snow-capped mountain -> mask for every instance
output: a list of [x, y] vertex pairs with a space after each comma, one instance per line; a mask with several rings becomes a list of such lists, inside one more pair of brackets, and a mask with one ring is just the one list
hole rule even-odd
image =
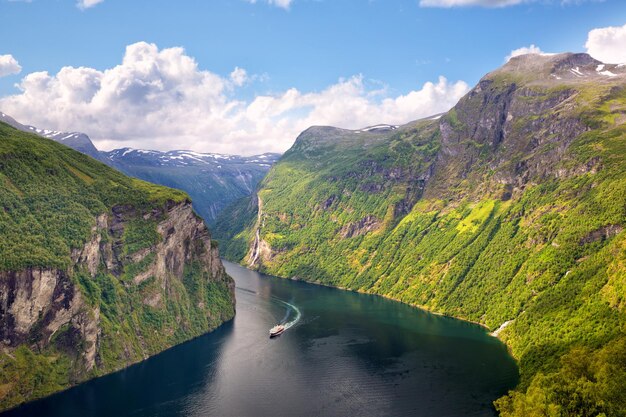
[[277, 159], [280, 155], [271, 153], [247, 157], [212, 153], [201, 153], [189, 150], [159, 151], [128, 148], [122, 148], [107, 152], [100, 152], [115, 163], [118, 162], [136, 165], [141, 165], [177, 167], [184, 167], [195, 166], [212, 167], [219, 169], [226, 165], [256, 165], [262, 167], [270, 167]]
[[0, 112], [0, 121], [8, 124], [19, 130], [39, 135], [54, 140], [101, 161], [129, 175], [154, 183], [180, 189], [188, 193], [192, 199], [196, 211], [209, 223], [214, 223], [218, 213], [237, 199], [247, 196], [255, 190], [258, 183], [281, 155], [269, 153], [249, 157], [211, 153], [200, 153], [188, 150], [160, 151], [125, 148], [108, 151], [99, 151], [86, 134], [78, 132], [64, 132], [42, 129], [32, 126], [21, 124], [7, 114]]
[[38, 128], [33, 126], [21, 124], [7, 114], [0, 112], [0, 121], [4, 122], [14, 127], [19, 130], [26, 132], [38, 134], [38, 135], [55, 141], [63, 144], [101, 161], [105, 162], [99, 152], [90, 139], [86, 134], [78, 132], [63, 132]]
[[125, 173], [147, 181], [184, 190], [190, 195], [197, 211], [209, 223], [213, 223], [220, 212], [234, 201], [251, 194], [270, 168], [281, 155], [270, 153], [247, 157], [243, 156], [196, 152], [187, 150], [177, 150], [164, 152], [158, 151], [127, 148], [123, 148], [103, 153], [110, 165]]

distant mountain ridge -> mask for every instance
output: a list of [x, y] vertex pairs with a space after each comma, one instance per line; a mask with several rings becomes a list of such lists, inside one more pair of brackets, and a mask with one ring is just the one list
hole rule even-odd
[[250, 194], [254, 191], [258, 183], [281, 155], [276, 153], [267, 153], [248, 157], [236, 155], [229, 155], [214, 153], [201, 153], [189, 150], [158, 151], [128, 148], [117, 149], [110, 151], [99, 151], [87, 135], [80, 132], [65, 132], [43, 129], [21, 123], [5, 113], [0, 112], [0, 120], [22, 131], [35, 134], [61, 143], [132, 176], [158, 184], [180, 189], [187, 192], [191, 196], [195, 209], [209, 224], [213, 223], [220, 212], [234, 201]]
[[196, 210], [209, 224], [213, 223], [221, 211], [236, 200], [249, 195], [256, 189], [258, 183], [265, 175], [281, 155], [269, 153], [249, 157], [211, 153], [201, 153], [187, 150], [161, 151], [123, 148], [107, 152], [101, 152], [107, 164], [129, 175], [154, 183], [184, 190], [191, 196]]
[[63, 132], [38, 128], [33, 126], [21, 124], [7, 114], [0, 112], [0, 121], [4, 122], [17, 129], [29, 133], [34, 133], [38, 135], [55, 141], [63, 144], [103, 162], [106, 162], [91, 140], [86, 134], [79, 132]]

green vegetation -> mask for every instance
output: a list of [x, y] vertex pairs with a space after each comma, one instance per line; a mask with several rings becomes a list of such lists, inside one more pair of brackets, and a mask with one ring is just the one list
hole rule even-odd
[[19, 270], [30, 267], [53, 267], [63, 269], [69, 267], [71, 249], [82, 247], [89, 237], [97, 215], [109, 212], [113, 205], [130, 205], [140, 210], [161, 207], [168, 201], [181, 202], [189, 199], [183, 192], [154, 185], [128, 177], [84, 155], [52, 141], [18, 131], [7, 125], [0, 123], [0, 185], [0, 206], [0, 271]]
[[157, 230], [157, 225], [155, 221], [140, 218], [128, 222], [124, 230], [123, 238], [122, 238], [127, 254], [133, 254], [143, 249], [147, 249], [155, 245], [160, 242], [161, 236]]
[[[149, 274], [156, 266], [158, 248], [163, 239], [157, 228], [159, 222], [166, 220], [171, 205], [190, 202], [185, 193], [130, 178], [88, 157], [55, 142], [22, 132], [0, 123], [0, 259], [0, 276], [7, 279], [9, 273], [38, 269], [59, 270], [61, 299], [79, 310], [72, 313], [82, 318], [68, 322], [50, 336], [46, 332], [47, 321], [59, 308], [69, 308], [57, 304], [46, 306], [26, 336], [8, 333], [12, 327], [8, 325], [3, 330], [4, 339], [25, 338], [21, 344], [3, 346], [0, 355], [0, 410], [56, 392], [84, 380], [117, 370], [213, 329], [234, 316], [234, 309], [229, 279], [222, 271], [213, 277], [208, 266], [200, 263], [200, 254], [206, 246], [203, 241], [185, 241], [190, 252], [183, 276]], [[76, 262], [75, 252], [99, 236], [100, 262], [95, 273], [84, 264]], [[97, 326], [98, 342], [94, 360], [89, 364], [85, 354], [91, 345], [81, 332], [89, 322]], [[108, 217], [108, 226], [98, 225], [97, 217]], [[73, 287], [78, 289], [81, 297], [73, 299]], [[112, 227], [114, 217], [119, 223]]]
[[[257, 231], [267, 250], [259, 254], [261, 271], [384, 296], [452, 316], [479, 322], [494, 330], [507, 321], [512, 321], [499, 335], [519, 361], [521, 380], [518, 389], [496, 403], [503, 416], [612, 416], [625, 414], [624, 348], [626, 339], [626, 127], [623, 112], [626, 105], [626, 90], [623, 85], [599, 84], [554, 85], [550, 83], [523, 85], [534, 78], [496, 73], [439, 121], [420, 122], [369, 140], [355, 133], [340, 135], [321, 129], [304, 132], [290, 151], [274, 166], [260, 187], [260, 223], [251, 201], [239, 202], [234, 212], [243, 222], [227, 214], [218, 220], [217, 236], [226, 257], [246, 263]], [[502, 108], [513, 115], [505, 136], [497, 126], [489, 131], [487, 121], [509, 118]]]
[[13, 352], [10, 356], [4, 353], [0, 355], [0, 397], [3, 405], [8, 406], [22, 403], [30, 399], [44, 397], [64, 388], [69, 385], [68, 369], [70, 365], [68, 357], [56, 353], [49, 356], [34, 353], [27, 347], [22, 345]]

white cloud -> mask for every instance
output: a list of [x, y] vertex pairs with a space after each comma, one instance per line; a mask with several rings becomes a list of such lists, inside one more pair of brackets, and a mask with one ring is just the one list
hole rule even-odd
[[239, 87], [245, 84], [249, 79], [248, 75], [246, 70], [238, 67], [236, 67], [230, 74], [230, 78], [234, 85], [238, 87]]
[[17, 61], [12, 55], [8, 54], [6, 55], [0, 55], [0, 77], [17, 74], [21, 72], [22, 68]]
[[96, 6], [98, 4], [103, 2], [105, 0], [78, 0], [77, 3], [77, 7], [82, 10]]
[[527, 0], [420, 0], [420, 6], [425, 7], [440, 7], [444, 8], [472, 6], [491, 7], [503, 7], [521, 4]]
[[587, 41], [585, 45], [589, 54], [599, 60], [608, 63], [626, 63], [626, 25], [619, 27], [609, 27], [593, 29], [589, 32]]
[[515, 57], [522, 55], [528, 54], [551, 55], [551, 54], [543, 52], [539, 47], [533, 44], [529, 45], [531, 46], [527, 46], [516, 49], [511, 51], [511, 53], [506, 57], [504, 61], [507, 62], [512, 58]]
[[0, 108], [22, 122], [49, 129], [82, 131], [90, 135], [101, 149], [127, 146], [167, 150], [172, 148], [243, 154], [286, 150], [300, 132], [312, 125], [330, 125], [355, 129], [379, 123], [400, 124], [448, 110], [470, 89], [463, 81], [452, 83], [441, 77], [435, 82], [427, 82], [419, 89], [400, 96], [392, 96], [378, 85], [371, 86], [361, 75], [341, 80], [319, 92], [302, 92], [294, 88], [277, 94], [257, 96], [249, 101], [242, 101], [233, 97], [239, 84], [254, 78], [238, 67], [227, 78], [198, 68], [197, 63], [180, 48], [158, 49], [156, 45], [142, 42], [128, 46], [121, 65], [102, 71], [90, 68], [63, 67], [55, 76], [45, 72], [30, 73], [19, 83], [20, 93], [0, 99]]
[[285, 8], [283, 9], [287, 9], [289, 8], [291, 3], [292, 3], [292, 0], [269, 0], [269, 3], [278, 7]]
[[[288, 10], [293, 0], [265, 0], [268, 4], [281, 8]], [[256, 4], [258, 0], [247, 0], [248, 2], [252, 4]]]

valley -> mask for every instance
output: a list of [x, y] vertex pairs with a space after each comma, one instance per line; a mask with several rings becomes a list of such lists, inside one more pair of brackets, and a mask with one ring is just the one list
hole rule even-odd
[[[189, 380], [181, 379], [172, 404], [153, 403], [150, 395], [138, 392], [146, 410], [165, 409], [177, 414], [191, 406], [211, 415], [248, 415], [277, 391], [257, 397], [252, 393], [266, 375], [287, 371], [275, 365], [288, 356], [293, 369], [306, 369], [320, 347], [326, 361], [334, 362], [333, 349], [355, 351], [356, 366], [324, 382], [333, 386], [343, 379], [357, 385], [388, 374], [403, 395], [385, 391], [385, 376], [370, 390], [362, 385], [348, 389], [346, 401], [325, 404], [327, 384], [320, 387], [316, 408], [302, 400], [308, 395], [283, 386], [294, 398], [280, 409], [283, 414], [363, 412], [380, 395], [380, 414], [392, 415], [462, 413], [444, 401], [427, 402], [452, 389], [469, 414], [511, 417], [564, 415], [617, 416], [626, 412], [625, 326], [626, 190], [626, 66], [604, 64], [585, 54], [533, 54], [517, 56], [486, 76], [448, 112], [400, 125], [381, 124], [355, 130], [316, 125], [302, 132], [284, 156], [270, 153], [247, 157], [188, 151], [154, 151], [128, 148], [98, 152], [85, 134], [48, 131], [22, 125], [2, 112], [0, 155], [3, 215], [0, 219], [0, 283], [2, 354], [0, 365], [0, 407], [7, 409], [124, 368], [230, 322], [235, 314], [235, 283], [223, 267], [220, 256], [262, 273], [361, 293], [353, 294], [263, 276], [229, 263], [228, 271], [240, 280], [237, 296], [245, 301], [235, 324], [255, 336], [278, 322], [267, 312], [286, 307], [284, 324], [290, 328], [276, 343], [299, 340], [259, 369], [249, 362], [269, 346], [228, 327], [156, 358], [145, 365], [155, 376], [183, 351], [207, 348], [217, 356], [216, 362], [201, 363], [210, 374], [227, 365], [217, 380], [199, 373]], [[82, 415], [71, 403], [90, 389], [107, 391], [141, 375], [134, 368], [8, 413], [21, 417], [34, 410], [52, 415]], [[233, 352], [244, 351], [251, 369], [231, 369]], [[480, 393], [472, 392], [466, 366], [486, 384]], [[451, 356], [415, 360], [425, 349], [449, 351]], [[378, 327], [365, 326], [375, 341], [354, 330], [363, 320], [374, 320]], [[104, 415], [138, 412], [115, 402]], [[230, 400], [212, 406], [216, 391], [227, 390]], [[248, 405], [239, 403], [234, 384], [254, 400]], [[416, 404], [412, 396], [429, 384], [429, 395]], [[294, 376], [294, 383], [309, 386], [308, 371]], [[371, 316], [369, 308], [394, 310], [391, 315]], [[504, 342], [517, 362], [520, 377], [512, 361], [495, 337]], [[198, 384], [212, 392], [207, 398], [193, 391]], [[338, 328], [330, 324], [345, 314], [350, 318]], [[320, 305], [310, 304], [313, 293], [324, 297]], [[455, 351], [447, 338], [464, 340]], [[395, 365], [400, 366], [408, 376], [397, 379]], [[400, 327], [395, 334], [384, 327], [391, 323]], [[269, 311], [273, 291], [281, 294]], [[352, 303], [348, 310], [336, 310], [342, 302]], [[420, 366], [434, 371], [418, 377]], [[381, 361], [371, 369], [361, 362]], [[489, 371], [477, 369], [490, 360]], [[247, 389], [240, 375], [251, 378]]]

